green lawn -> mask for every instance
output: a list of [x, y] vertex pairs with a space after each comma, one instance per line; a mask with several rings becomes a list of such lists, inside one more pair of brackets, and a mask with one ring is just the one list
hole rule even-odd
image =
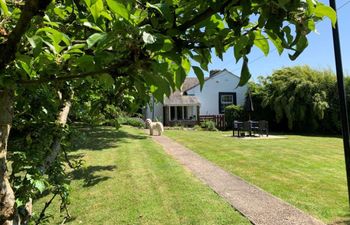
[[230, 172], [239, 176], [251, 183], [256, 185], [278, 197], [328, 223], [339, 222], [343, 222], [349, 224], [349, 211], [347, 197], [344, 160], [341, 139], [333, 137], [293, 136], [287, 136], [287, 139], [251, 140], [244, 140], [230, 137], [231, 132], [186, 131], [176, 130], [168, 130], [165, 134], [183, 144], [192, 150]]
[[[141, 130], [124, 126], [119, 132], [112, 128], [103, 128], [87, 129], [88, 139], [78, 142], [78, 149], [71, 157], [82, 157], [86, 162], [85, 167], [74, 173], [71, 173], [72, 183], [71, 204], [69, 208], [73, 218], [68, 224], [114, 224], [162, 224], [195, 224], [250, 224], [247, 220], [216, 194], [194, 177], [180, 165], [170, 157]], [[49, 211], [54, 216], [53, 223], [58, 224], [61, 220], [58, 213], [59, 207], [56, 201]], [[44, 204], [44, 198], [34, 204], [37, 210]]]

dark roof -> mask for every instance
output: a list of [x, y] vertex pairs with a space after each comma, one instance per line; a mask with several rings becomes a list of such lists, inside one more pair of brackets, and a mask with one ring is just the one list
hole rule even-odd
[[184, 82], [181, 88], [181, 91], [184, 91], [193, 87], [199, 84], [199, 81], [197, 77], [187, 77]]
[[165, 98], [164, 103], [164, 105], [169, 106], [185, 106], [196, 105], [200, 105], [200, 103], [197, 97], [193, 96], [189, 96], [183, 95], [183, 92], [188, 89], [199, 84], [198, 78], [194, 77], [187, 77], [184, 82], [181, 88], [181, 91], [178, 90], [172, 93], [171, 94], [168, 98]]
[[[181, 92], [185, 92], [186, 90], [191, 89], [191, 88], [196, 86], [199, 85], [199, 81], [197, 77], [187, 77], [184, 82], [181, 89]], [[205, 77], [204, 79], [205, 81], [219, 74], [224, 70], [213, 70], [209, 72], [211, 73], [209, 77]]]
[[172, 94], [169, 98], [165, 98], [164, 101], [164, 105], [167, 106], [200, 106], [200, 103], [197, 97], [195, 96], [177, 95]]

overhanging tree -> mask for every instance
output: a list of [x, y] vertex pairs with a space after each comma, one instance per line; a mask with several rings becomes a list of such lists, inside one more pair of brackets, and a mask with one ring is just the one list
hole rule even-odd
[[[290, 51], [290, 59], [295, 59], [307, 46], [307, 35], [315, 29], [315, 23], [327, 15], [335, 23], [335, 12], [328, 7], [314, 0], [246, 0], [206, 1], [196, 0], [192, 1], [176, 0], [153, 1], [99, 0], [70, 0], [64, 1], [36, 0], [18, 1], [0, 0], [1, 11], [0, 20], [0, 151], [1, 158], [0, 172], [0, 196], [3, 206], [0, 212], [0, 222], [4, 224], [19, 223], [14, 194], [7, 175], [7, 144], [13, 117], [13, 98], [20, 89], [45, 83], [55, 86], [64, 80], [75, 89], [83, 79], [110, 79], [126, 78], [130, 80], [137, 93], [144, 93], [148, 90], [159, 99], [163, 98], [164, 94], [168, 95], [172, 89], [180, 88], [187, 74], [192, 67], [202, 86], [204, 81], [203, 70], [207, 70], [213, 49], [220, 59], [225, 51], [233, 50], [236, 62], [242, 60], [241, 85], [246, 83], [250, 77], [248, 66], [248, 56], [253, 46], [260, 48], [266, 56], [269, 52], [269, 39], [281, 54], [285, 48]], [[65, 122], [58, 113], [57, 121]], [[62, 102], [62, 110], [67, 105]], [[64, 96], [70, 96], [65, 93], [60, 93]], [[196, 62], [193, 66], [192, 61]]]

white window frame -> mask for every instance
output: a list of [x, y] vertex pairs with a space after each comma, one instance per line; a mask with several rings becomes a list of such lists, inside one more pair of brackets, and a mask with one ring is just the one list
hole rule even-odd
[[[220, 101], [222, 105], [230, 105], [234, 103], [234, 96], [231, 94], [223, 94], [219, 97], [221, 97]], [[223, 101], [224, 96], [225, 97], [230, 97], [231, 99], [231, 101]]]

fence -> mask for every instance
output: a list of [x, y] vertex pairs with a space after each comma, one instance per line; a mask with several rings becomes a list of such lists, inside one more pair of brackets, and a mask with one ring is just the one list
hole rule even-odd
[[216, 128], [221, 129], [219, 130], [224, 130], [226, 126], [225, 125], [225, 119], [224, 115], [200, 115], [200, 122], [202, 122], [206, 120], [209, 120], [214, 122], [216, 126]]

